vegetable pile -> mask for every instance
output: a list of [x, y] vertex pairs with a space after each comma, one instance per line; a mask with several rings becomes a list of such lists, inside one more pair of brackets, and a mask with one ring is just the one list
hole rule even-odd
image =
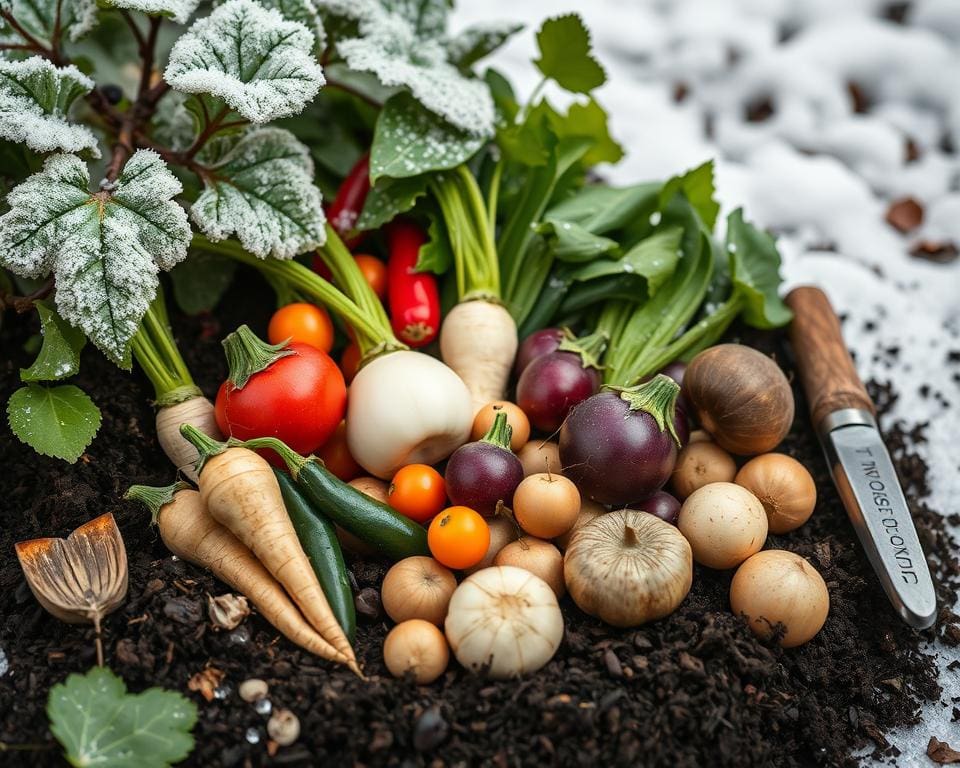
[[[791, 315], [778, 296], [780, 262], [773, 240], [734, 210], [719, 229], [711, 163], [665, 180], [614, 188], [597, 180], [596, 167], [622, 156], [593, 93], [606, 79], [577, 15], [548, 19], [537, 32], [540, 86], [522, 102], [502, 74], [475, 63], [518, 30], [510, 25], [446, 34], [446, 3], [323, 2], [290, 8], [253, 0], [228, 0], [193, 22], [165, 52], [160, 29], [187, 22], [197, 3], [111, 2], [93, 33], [94, 8], [78, 14], [79, 0], [60, 0], [49, 19], [16, 2], [0, 8], [4, 26], [0, 126], [10, 185], [0, 226], [3, 302], [39, 313], [43, 344], [6, 408], [13, 433], [41, 453], [76, 462], [99, 429], [99, 410], [78, 387], [55, 383], [76, 373], [87, 339], [122, 369], [136, 363], [155, 388], [158, 439], [174, 466], [156, 473], [172, 486], [131, 486], [126, 497], [144, 502], [166, 548], [233, 588], [294, 645], [363, 676], [355, 656], [356, 605], [346, 561], [381, 558], [394, 562], [380, 589], [384, 610], [395, 623], [383, 647], [389, 673], [427, 685], [445, 673], [451, 654], [464, 668], [499, 679], [533, 673], [553, 658], [564, 636], [564, 611], [578, 609], [614, 627], [632, 627], [670, 615], [707, 570], [737, 569], [730, 588], [730, 606], [754, 633], [790, 648], [811, 640], [828, 619], [829, 591], [812, 564], [788, 552], [764, 549], [768, 532], [787, 533], [808, 521], [816, 500], [812, 477], [797, 460], [774, 452], [794, 421], [793, 394], [777, 362], [743, 345], [717, 344], [735, 319], [760, 330], [784, 326]], [[237, 267], [256, 270], [276, 293], [277, 307], [262, 337], [243, 324], [222, 338], [229, 373], [212, 402], [196, 387], [170, 329], [167, 294], [189, 313], [215, 306]], [[88, 31], [99, 46], [124, 27], [135, 42], [142, 66], [133, 90], [93, 84], [76, 41]], [[300, 726], [277, 723], [277, 744], [293, 742]], [[543, 95], [547, 83], [573, 99], [561, 109]], [[111, 147], [105, 169], [95, 165], [103, 142]]]

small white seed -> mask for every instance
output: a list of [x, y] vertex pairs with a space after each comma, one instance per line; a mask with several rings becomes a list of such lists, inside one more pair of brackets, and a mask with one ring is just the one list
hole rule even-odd
[[267, 724], [267, 730], [271, 739], [281, 746], [288, 746], [294, 743], [300, 735], [300, 723], [298, 717], [291, 711], [287, 709], [278, 709], [273, 714]]
[[266, 697], [269, 689], [267, 683], [261, 679], [252, 678], [246, 680], [241, 683], [238, 689], [238, 693], [243, 700], [251, 703], [257, 701]]

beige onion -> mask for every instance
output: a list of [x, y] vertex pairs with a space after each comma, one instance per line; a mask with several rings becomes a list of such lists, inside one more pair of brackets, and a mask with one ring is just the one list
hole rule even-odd
[[732, 456], [714, 442], [701, 441], [689, 444], [680, 451], [670, 481], [678, 499], [684, 499], [703, 486], [715, 482], [733, 482], [737, 472], [736, 464]]
[[383, 653], [385, 665], [393, 676], [402, 677], [410, 671], [418, 684], [429, 684], [443, 674], [449, 662], [449, 650], [443, 633], [432, 623], [418, 619], [410, 619], [395, 626], [387, 636], [384, 643]]
[[750, 491], [759, 499], [767, 514], [769, 529], [773, 534], [783, 534], [799, 528], [810, 518], [816, 505], [817, 495], [816, 485], [810, 473], [801, 463], [789, 456], [777, 453], [770, 453], [756, 457], [745, 464], [736, 475], [735, 482]]
[[545, 581], [551, 588], [559, 599], [566, 593], [563, 572], [563, 556], [555, 545], [547, 541], [531, 537], [523, 537], [503, 547], [494, 560], [494, 566], [515, 566], [531, 572]]
[[559, 536], [555, 537], [553, 541], [561, 550], [565, 550], [569, 545], [570, 540], [576, 531], [601, 515], [606, 513], [607, 509], [602, 505], [589, 499], [581, 497], [581, 504], [578, 516], [571, 529]]
[[452, 572], [432, 558], [424, 556], [407, 557], [396, 563], [388, 571], [381, 586], [381, 597], [383, 608], [392, 620], [399, 623], [412, 619], [422, 619], [438, 626], [442, 625], [445, 618], [449, 601], [457, 585], [456, 579]]
[[694, 558], [698, 563], [714, 569], [726, 569], [735, 567], [762, 548], [765, 542], [768, 530], [767, 516], [760, 501], [746, 489], [731, 483], [720, 482], [709, 484], [697, 490], [683, 502], [676, 525], [690, 543]]
[[564, 559], [564, 575], [570, 595], [581, 610], [614, 626], [624, 627], [635, 626], [669, 615], [678, 607], [691, 589], [693, 574], [691, 546], [675, 527], [645, 512], [624, 509], [600, 516], [577, 531], [571, 540]]

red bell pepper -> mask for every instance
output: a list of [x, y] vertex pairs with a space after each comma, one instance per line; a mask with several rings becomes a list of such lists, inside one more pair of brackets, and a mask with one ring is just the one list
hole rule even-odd
[[389, 250], [388, 269], [388, 302], [393, 330], [399, 340], [414, 348], [428, 345], [436, 336], [440, 327], [440, 302], [436, 278], [433, 274], [415, 271], [420, 249], [427, 240], [423, 232], [415, 223], [401, 219], [392, 223], [386, 231]]
[[[331, 225], [344, 240], [347, 247], [352, 251], [362, 239], [362, 235], [347, 237], [355, 228], [370, 189], [369, 172], [369, 154], [365, 152], [355, 164], [339, 187], [336, 197], [326, 210], [327, 217]], [[313, 270], [326, 279], [331, 280], [331, 272], [319, 257], [313, 257]]]

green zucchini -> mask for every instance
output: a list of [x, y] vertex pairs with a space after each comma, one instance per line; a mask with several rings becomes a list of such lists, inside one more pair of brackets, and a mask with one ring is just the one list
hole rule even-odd
[[279, 470], [274, 469], [282, 494], [285, 506], [293, 524], [295, 531], [319, 581], [330, 607], [349, 640], [352, 644], [355, 638], [356, 622], [355, 605], [345, 563], [333, 524], [313, 507], [289, 475]]

